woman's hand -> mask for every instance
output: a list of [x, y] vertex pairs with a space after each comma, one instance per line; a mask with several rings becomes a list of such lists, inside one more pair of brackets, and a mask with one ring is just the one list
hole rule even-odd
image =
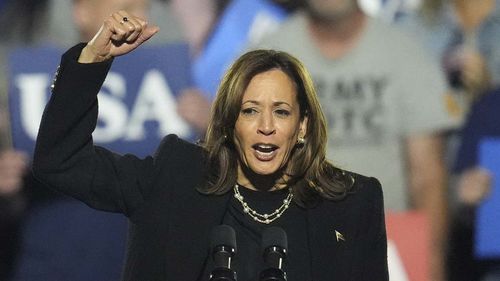
[[106, 19], [100, 29], [91, 41], [87, 43], [86, 47], [82, 51], [78, 60], [81, 63], [90, 63], [99, 62], [110, 59], [114, 57], [126, 54], [135, 49], [150, 38], [160, 30], [157, 26], [148, 26], [147, 22], [124, 11], [118, 11]]

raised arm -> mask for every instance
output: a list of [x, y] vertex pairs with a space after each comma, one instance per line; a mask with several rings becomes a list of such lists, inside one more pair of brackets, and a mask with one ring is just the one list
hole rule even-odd
[[92, 134], [97, 123], [97, 95], [111, 65], [112, 58], [132, 51], [158, 31], [157, 27], [148, 27], [146, 22], [121, 11], [114, 14], [107, 19], [91, 42], [75, 46], [63, 55], [54, 84], [52, 95], [45, 109], [38, 134], [33, 163], [33, 172], [36, 178], [51, 187], [80, 200], [95, 208], [109, 211], [122, 212], [128, 215], [142, 202], [143, 194], [154, 165], [152, 157], [141, 160], [133, 156], [121, 156], [99, 147], [93, 145]]

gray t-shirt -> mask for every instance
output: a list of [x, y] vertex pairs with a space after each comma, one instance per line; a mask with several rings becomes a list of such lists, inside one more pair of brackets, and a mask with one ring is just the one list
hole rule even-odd
[[322, 55], [307, 31], [307, 21], [304, 15], [299, 13], [288, 19], [277, 32], [265, 38], [255, 47], [277, 49], [286, 51], [300, 59], [311, 73], [317, 89], [319, 98], [328, 123], [329, 142], [327, 156], [336, 165], [345, 169], [376, 177], [381, 181], [384, 191], [386, 209], [403, 210], [408, 208], [408, 182], [405, 149], [405, 137], [420, 134], [426, 134], [452, 127], [460, 121], [447, 111], [446, 95], [447, 89], [443, 75], [436, 64], [429, 59], [420, 46], [395, 28], [375, 19], [368, 19], [366, 28], [356, 46], [340, 59], [328, 59]]

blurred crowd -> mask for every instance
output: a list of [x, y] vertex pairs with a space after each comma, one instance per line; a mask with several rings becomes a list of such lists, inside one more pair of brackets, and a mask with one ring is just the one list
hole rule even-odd
[[[419, 210], [428, 217], [430, 234], [429, 280], [439, 281], [450, 280], [500, 280], [500, 257], [479, 258], [474, 254], [475, 223], [478, 206], [490, 195], [494, 179], [490, 171], [481, 166], [477, 151], [483, 138], [500, 137], [500, 55], [500, 1], [492, 0], [196, 0], [0, 0], [0, 280], [119, 280], [125, 247], [126, 223], [121, 217], [103, 216], [60, 194], [53, 193], [40, 186], [31, 176], [29, 154], [15, 149], [12, 140], [8, 103], [7, 55], [16, 48], [50, 45], [65, 48], [91, 39], [105, 18], [114, 11], [123, 9], [147, 19], [162, 29], [148, 44], [158, 45], [184, 41], [189, 46], [194, 86], [186, 89], [177, 98], [177, 112], [202, 137], [220, 76], [233, 59], [245, 51], [256, 48], [271, 48], [284, 50], [299, 58], [312, 74], [329, 126], [328, 158], [342, 168], [379, 178], [383, 186], [386, 210], [394, 211]], [[87, 229], [92, 229], [95, 237], [89, 237]]]

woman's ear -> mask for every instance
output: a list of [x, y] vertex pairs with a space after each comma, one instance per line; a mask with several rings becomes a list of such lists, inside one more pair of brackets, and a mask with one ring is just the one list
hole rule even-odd
[[299, 132], [298, 137], [303, 138], [305, 138], [307, 131], [308, 121], [308, 117], [309, 116], [305, 115], [300, 122], [299, 127]]

